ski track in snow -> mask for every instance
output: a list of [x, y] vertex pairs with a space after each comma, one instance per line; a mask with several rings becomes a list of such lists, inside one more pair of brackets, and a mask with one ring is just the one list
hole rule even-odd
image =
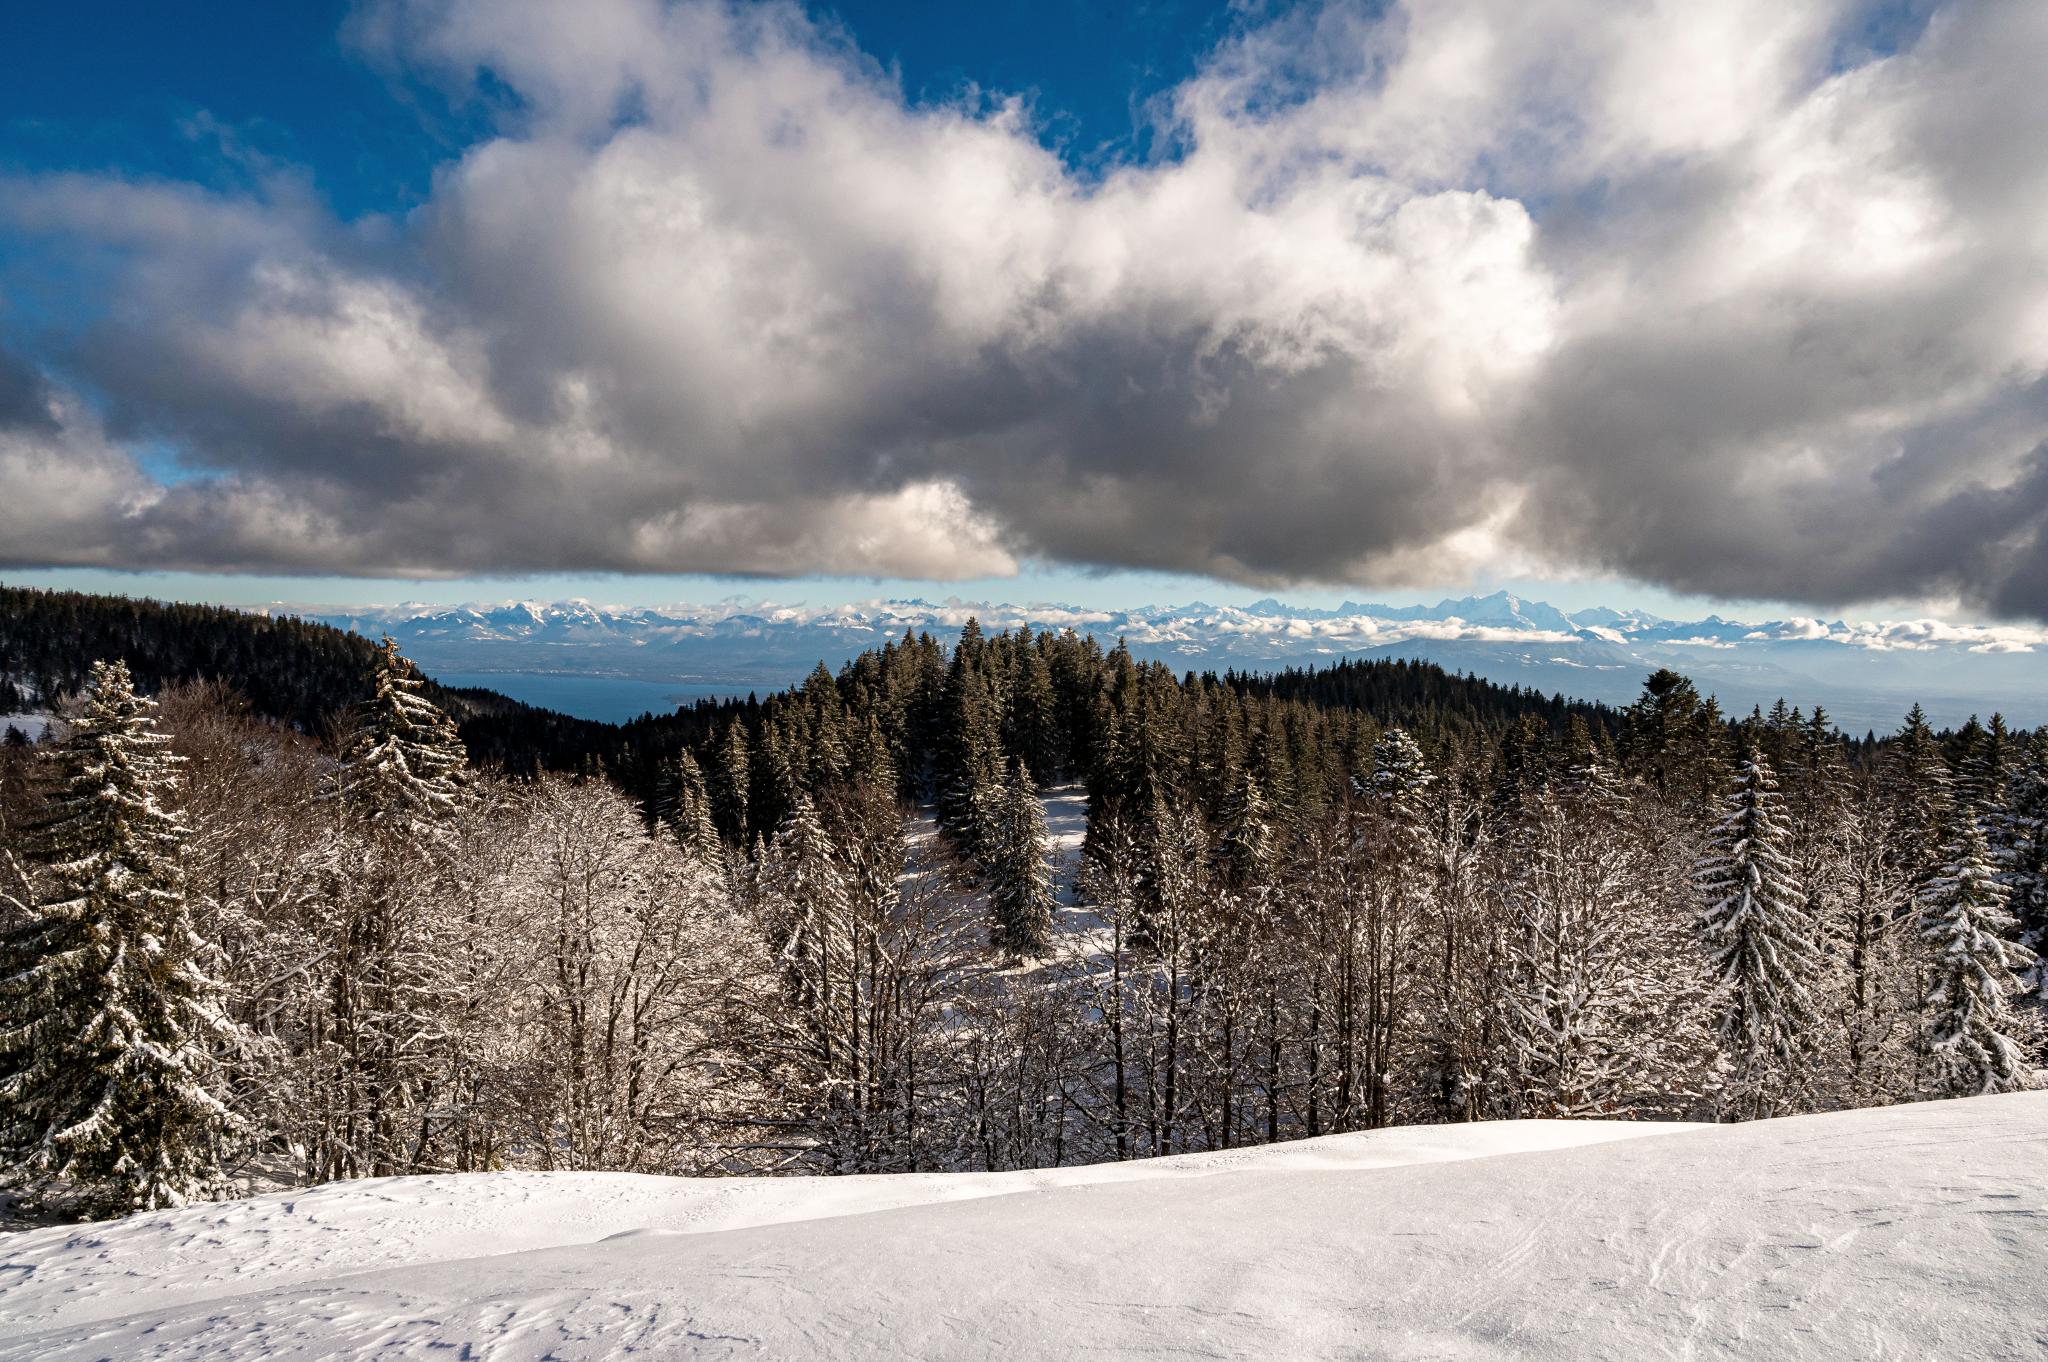
[[1593, 1122], [1516, 1122], [1396, 1129], [1217, 1154], [1042, 1172], [844, 1178], [696, 1180], [613, 1174], [496, 1174], [366, 1181], [0, 1239], [0, 1359], [469, 1358], [508, 1362], [609, 1357], [1046, 1359], [1080, 1357], [1572, 1359], [2038, 1359], [2048, 1348], [2039, 1284], [2048, 1273], [2048, 1094], [2033, 1093], [1716, 1127]]

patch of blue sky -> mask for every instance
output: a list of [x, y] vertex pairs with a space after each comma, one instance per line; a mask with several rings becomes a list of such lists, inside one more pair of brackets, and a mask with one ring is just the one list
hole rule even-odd
[[1157, 116], [1157, 101], [1191, 76], [1221, 41], [1272, 6], [1187, 0], [1142, 0], [1127, 4], [1093, 0], [984, 0], [973, 5], [947, 0], [837, 0], [809, 5], [813, 17], [842, 31], [856, 47], [895, 76], [913, 107], [955, 103], [964, 98], [1017, 96], [1025, 100], [1041, 140], [1081, 172], [1173, 158], [1180, 150]]
[[426, 199], [434, 169], [478, 135], [487, 111], [428, 87], [401, 86], [342, 39], [352, 7], [346, 0], [231, 0], [205, 5], [174, 5], [155, 0], [104, 0], [91, 6], [23, 5], [10, 7], [4, 27], [5, 78], [0, 80], [0, 172], [80, 171], [196, 184], [218, 190], [245, 189], [252, 164], [288, 164], [309, 174], [322, 197], [344, 218], [401, 210]]
[[214, 471], [193, 464], [176, 444], [158, 440], [149, 440], [129, 447], [129, 452], [141, 469], [159, 484], [166, 486], [199, 481], [218, 476]]
[[1852, 13], [1852, 19], [1837, 34], [1828, 65], [1829, 74], [1837, 74], [1889, 56], [1912, 47], [1926, 27], [1939, 0], [1869, 0]]

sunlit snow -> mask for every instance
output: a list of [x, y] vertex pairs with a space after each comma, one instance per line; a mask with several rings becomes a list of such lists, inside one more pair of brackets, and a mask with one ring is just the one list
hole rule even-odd
[[1710, 1127], [1599, 1122], [1509, 1122], [1397, 1129], [1137, 1163], [1014, 1173], [717, 1180], [606, 1174], [491, 1174], [362, 1181], [0, 1240], [0, 1359], [488, 1358], [508, 1362], [631, 1356], [726, 1358], [1384, 1357], [1389, 1358], [2024, 1358], [2048, 1345], [2037, 1303], [2048, 1247], [2048, 1097], [2033, 1093]]

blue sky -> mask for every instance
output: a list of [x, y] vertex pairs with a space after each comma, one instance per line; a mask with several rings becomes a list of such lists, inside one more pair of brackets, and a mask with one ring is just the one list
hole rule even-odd
[[[1748, 0], [1654, 11], [1359, 0], [1320, 3], [848, 2], [796, 10], [608, 0], [572, 5], [444, 0], [186, 5], [119, 1], [11, 12], [0, 63], [0, 498], [6, 580], [245, 603], [353, 604], [567, 596], [638, 605], [739, 596], [818, 603], [883, 595], [1075, 602], [1421, 601], [1504, 588], [1571, 608], [1603, 603], [1671, 614], [2048, 614], [2047, 382], [2035, 314], [2043, 271], [2036, 65], [2048, 38], [2028, 13], [1968, 0]], [[10, 437], [9, 391], [38, 401]], [[651, 204], [645, 235], [602, 241]]]
[[[231, 187], [248, 175], [252, 157], [308, 170], [322, 196], [344, 217], [404, 211], [426, 200], [434, 170], [487, 129], [485, 110], [370, 59], [345, 36], [353, 5], [335, 0], [223, 0], [208, 4], [174, 4], [156, 0], [109, 0], [90, 6], [17, 6], [6, 19], [7, 79], [0, 82], [0, 163], [19, 171], [104, 171]], [[993, 0], [967, 5], [941, 0], [855, 0], [809, 8], [820, 23], [840, 27], [866, 55], [899, 74], [907, 98], [918, 103], [953, 101], [969, 90], [1024, 94], [1042, 115], [1044, 139], [1080, 166], [1154, 154], [1144, 103], [1192, 74], [1200, 57], [1249, 13], [1243, 5], [1169, 0]]]

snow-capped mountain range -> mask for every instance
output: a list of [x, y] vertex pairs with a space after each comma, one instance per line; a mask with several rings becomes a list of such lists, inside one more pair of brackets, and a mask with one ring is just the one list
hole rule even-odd
[[1024, 625], [1124, 639], [1135, 655], [1192, 670], [1262, 670], [1327, 663], [1342, 657], [1415, 657], [1502, 682], [1620, 704], [1635, 697], [1648, 670], [1665, 665], [1689, 674], [1733, 712], [1784, 697], [1803, 706], [1822, 703], [1847, 727], [1887, 729], [1917, 700], [1941, 723], [2000, 710], [2018, 724], [2048, 723], [2048, 629], [2015, 625], [1957, 625], [1935, 620], [1863, 622], [1801, 618], [1746, 623], [1714, 616], [1686, 622], [1600, 607], [1571, 612], [1503, 592], [1415, 607], [1351, 603], [1325, 609], [1290, 606], [1270, 599], [1239, 607], [1199, 603], [1106, 610], [1048, 604], [883, 600], [820, 607], [744, 602], [611, 610], [582, 600], [301, 612], [365, 634], [388, 631], [430, 672], [503, 675], [513, 695], [520, 676], [584, 677], [679, 685], [691, 692], [781, 688], [822, 662], [835, 668], [851, 655], [912, 630], [951, 641], [971, 616], [989, 633]]

